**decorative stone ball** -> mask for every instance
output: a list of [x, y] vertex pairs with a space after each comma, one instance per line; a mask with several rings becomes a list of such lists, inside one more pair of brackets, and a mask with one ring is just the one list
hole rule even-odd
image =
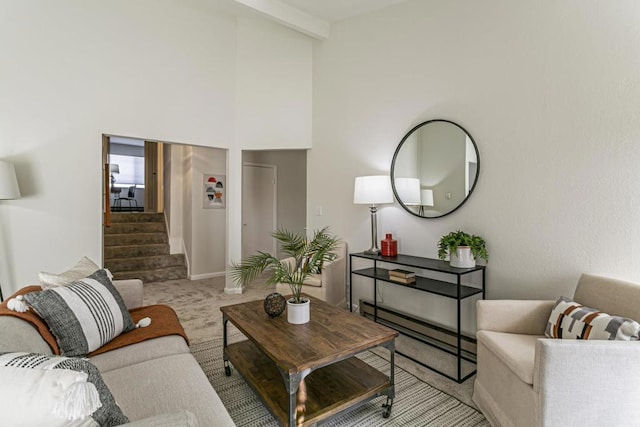
[[265, 298], [264, 303], [264, 309], [267, 314], [271, 317], [276, 317], [283, 313], [285, 309], [286, 305], [286, 300], [284, 296], [278, 293], [271, 293]]

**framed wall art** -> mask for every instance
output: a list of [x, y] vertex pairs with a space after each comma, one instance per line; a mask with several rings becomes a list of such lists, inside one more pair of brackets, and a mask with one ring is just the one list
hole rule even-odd
[[225, 186], [226, 184], [225, 175], [213, 174], [203, 174], [203, 209], [224, 209], [226, 204], [226, 190]]

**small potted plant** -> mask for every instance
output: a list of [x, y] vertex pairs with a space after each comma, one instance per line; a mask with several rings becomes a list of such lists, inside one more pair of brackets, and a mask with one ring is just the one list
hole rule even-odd
[[476, 235], [471, 235], [463, 231], [460, 230], [450, 233], [441, 237], [438, 243], [438, 257], [444, 261], [448, 253], [450, 257], [450, 264], [452, 267], [465, 268], [470, 268], [475, 267], [478, 257], [488, 262], [488, 254], [486, 248], [485, 240], [481, 237]]
[[[309, 239], [306, 235], [296, 234], [283, 229], [279, 229], [272, 233], [273, 237], [281, 243], [281, 250], [290, 257], [282, 260], [266, 252], [259, 252], [238, 263], [232, 263], [231, 275], [238, 284], [248, 284], [266, 271], [270, 271], [270, 276], [266, 279], [266, 284], [273, 285], [280, 283], [288, 284], [293, 295], [287, 302], [288, 310], [288, 322], [293, 323], [306, 323], [309, 319], [309, 300], [301, 294], [303, 283], [311, 274], [319, 272], [324, 262], [329, 262], [335, 259], [337, 255], [333, 251], [338, 243], [338, 238], [328, 233], [328, 226], [320, 230], [315, 231], [313, 237]], [[293, 315], [300, 310], [306, 310], [298, 318]]]

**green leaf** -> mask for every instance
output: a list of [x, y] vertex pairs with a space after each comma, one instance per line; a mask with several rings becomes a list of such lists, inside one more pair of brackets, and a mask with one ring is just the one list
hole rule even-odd
[[271, 273], [265, 282], [269, 285], [280, 283], [288, 284], [297, 302], [301, 302], [302, 283], [312, 274], [317, 274], [324, 263], [333, 261], [337, 256], [333, 251], [337, 247], [339, 240], [336, 236], [329, 234], [329, 227], [314, 231], [311, 240], [305, 235], [293, 233], [285, 229], [277, 229], [271, 234], [280, 243], [282, 252], [295, 260], [293, 264], [283, 263], [273, 255], [263, 252], [253, 255], [238, 263], [231, 263], [230, 275], [238, 285], [248, 284], [262, 275], [266, 270]]
[[438, 243], [438, 256], [440, 259], [445, 260], [446, 256], [456, 251], [459, 246], [469, 246], [475, 259], [481, 258], [488, 262], [488, 254], [485, 241], [482, 237], [475, 235], [471, 235], [461, 230], [457, 230], [441, 237]]

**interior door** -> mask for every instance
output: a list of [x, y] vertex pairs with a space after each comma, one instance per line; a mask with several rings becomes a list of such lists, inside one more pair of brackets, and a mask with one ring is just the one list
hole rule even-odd
[[260, 251], [276, 254], [276, 241], [271, 235], [277, 226], [276, 209], [276, 166], [270, 165], [244, 164], [242, 182], [242, 219], [243, 223], [242, 236], [242, 257], [245, 258]]

